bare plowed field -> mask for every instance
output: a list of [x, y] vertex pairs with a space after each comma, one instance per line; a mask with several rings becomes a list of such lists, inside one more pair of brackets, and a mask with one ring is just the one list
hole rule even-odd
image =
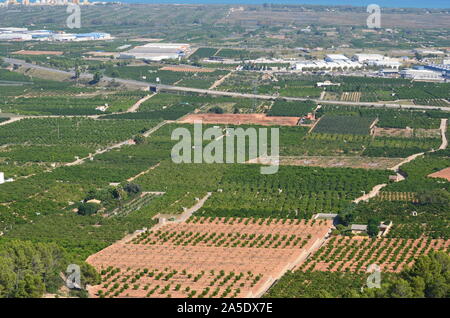
[[416, 193], [412, 192], [394, 192], [382, 191], [374, 198], [375, 200], [388, 201], [399, 201], [412, 202], [416, 203], [418, 202], [417, 198]]
[[421, 255], [429, 253], [430, 250], [443, 250], [448, 251], [450, 244], [450, 240], [435, 239], [423, 238], [414, 240], [412, 239], [389, 239], [385, 238], [373, 240], [369, 238], [333, 237], [299, 268], [303, 270], [328, 271], [342, 271], [365, 272], [369, 265], [374, 264], [379, 265], [382, 271], [395, 272], [399, 272], [404, 268], [413, 264], [415, 258]]
[[102, 284], [91, 288], [90, 293], [98, 297], [169, 297], [250, 297], [259, 295], [288, 270], [300, 263], [325, 237], [331, 226], [331, 222], [323, 220], [309, 221], [288, 220], [283, 224], [281, 220], [269, 222], [265, 219], [252, 220], [248, 219], [216, 219], [197, 218], [188, 222], [167, 224], [157, 230], [144, 232], [130, 240], [116, 243], [89, 257], [86, 261], [101, 271], [103, 280]]
[[446, 168], [437, 172], [430, 174], [429, 177], [438, 178], [443, 178], [448, 180], [449, 182], [450, 180], [450, 167], [449, 167], [447, 168]]
[[[353, 168], [376, 169], [388, 169], [401, 162], [403, 159], [396, 158], [374, 157], [362, 157], [354, 156], [350, 157], [338, 156], [334, 157], [320, 156], [302, 156], [290, 157], [286, 156], [284, 157], [280, 157], [280, 165], [306, 166], [329, 167], [337, 167], [341, 168], [348, 167]], [[259, 162], [254, 160], [249, 163]]]
[[251, 124], [269, 126], [273, 125], [290, 126], [296, 126], [300, 118], [298, 117], [267, 116], [264, 114], [190, 114], [178, 121], [184, 123], [194, 123], [194, 121], [201, 121], [205, 124], [219, 124], [242, 125]]
[[206, 68], [187, 67], [185, 66], [166, 66], [159, 69], [162, 70], [177, 72], [186, 72], [205, 73], [209, 73], [214, 72], [214, 69]]
[[65, 52], [59, 51], [39, 51], [25, 50], [21, 50], [19, 51], [14, 52], [11, 54], [24, 55], [61, 55]]

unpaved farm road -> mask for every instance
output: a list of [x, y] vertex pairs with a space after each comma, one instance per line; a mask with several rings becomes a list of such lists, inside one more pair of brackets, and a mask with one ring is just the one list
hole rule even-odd
[[225, 75], [221, 78], [214, 82], [211, 86], [212, 87], [209, 87], [210, 90], [214, 89], [220, 85], [229, 77], [236, 71], [234, 70], [230, 72]]
[[440, 132], [441, 130], [442, 143], [439, 148], [439, 150], [443, 150], [447, 148], [448, 144], [448, 141], [446, 135], [447, 127], [448, 123], [448, 119], [441, 119]]
[[[113, 81], [126, 85], [131, 85], [146, 89], [147, 89], [151, 86], [156, 87], [161, 90], [172, 91], [191, 92], [195, 93], [222, 96], [270, 100], [278, 99], [278, 96], [266, 95], [251, 94], [232, 92], [218, 91], [210, 89], [201, 89], [188, 87], [184, 87], [172, 85], [165, 85], [145, 82], [104, 76], [101, 80], [108, 81]], [[405, 105], [390, 103], [353, 102], [333, 100], [329, 100], [311, 99], [320, 104], [328, 104], [345, 105], [367, 107], [405, 108], [412, 109], [430, 109], [446, 111], [450, 111], [450, 107], [422, 105]], [[4, 58], [4, 61], [8, 63], [20, 65], [24, 67], [39, 69], [51, 72], [62, 73], [71, 76], [75, 76], [73, 71], [68, 72], [48, 67], [27, 63], [23, 60], [8, 58]], [[307, 98], [284, 97], [282, 98], [288, 101], [301, 101], [312, 100]], [[80, 78], [91, 80], [94, 76], [88, 73], [81, 73]]]
[[[7, 121], [0, 123], [0, 126], [9, 124], [23, 119], [44, 118], [77, 118], [81, 117], [85, 118], [98, 119], [101, 115], [12, 115], [10, 119]], [[156, 93], [149, 95], [147, 95], [139, 100], [130, 107], [126, 111], [122, 112], [109, 113], [106, 115], [123, 114], [132, 112], [136, 112], [139, 109], [140, 105], [155, 95]]]
[[[69, 163], [66, 163], [65, 166], [73, 166], [81, 164], [87, 160], [91, 160], [97, 155], [99, 155], [114, 149], [121, 148], [122, 146], [132, 144], [131, 142], [130, 144], [130, 139], [127, 139], [127, 140], [116, 143], [107, 147], [106, 148], [97, 150], [95, 153], [85, 157], [81, 158]], [[144, 137], [148, 137], [155, 132], [160, 128], [166, 124], [172, 122], [170, 121], [163, 121], [143, 134]]]
[[138, 101], [124, 113], [135, 112], [139, 109], [140, 105], [155, 95], [156, 94], [151, 94], [153, 95], [148, 95], [144, 97]]
[[[395, 171], [397, 178], [395, 182], [399, 182], [405, 180], [405, 176], [400, 173], [399, 170], [401, 166], [416, 159], [416, 158], [425, 154], [425, 152], [414, 154], [406, 158], [401, 162], [388, 170]], [[386, 184], [380, 184], [375, 186], [368, 194], [364, 194], [364, 195], [358, 198], [353, 201], [354, 203], [358, 203], [361, 201], [366, 201], [378, 195], [381, 189], [388, 185]], [[442, 140], [442, 142], [438, 150], [442, 150], [446, 149], [448, 145], [448, 141], [446, 135], [448, 119], [441, 119], [440, 129]], [[431, 150], [427, 152], [433, 152], [436, 150]]]

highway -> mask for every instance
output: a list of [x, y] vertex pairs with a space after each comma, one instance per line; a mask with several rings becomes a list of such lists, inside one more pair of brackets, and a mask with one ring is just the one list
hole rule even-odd
[[[243, 93], [219, 91], [210, 89], [202, 89], [186, 87], [145, 82], [141, 81], [117, 78], [113, 78], [104, 76], [101, 80], [112, 81], [126, 85], [131, 85], [143, 88], [153, 87], [157, 87], [158, 90], [169, 91], [187, 92], [217, 96], [225, 96], [241, 98], [247, 98], [267, 100], [283, 99], [287, 101], [300, 101], [313, 100], [319, 104], [327, 104], [344, 105], [365, 107], [396, 108], [434, 110], [450, 111], [450, 107], [442, 106], [416, 105], [402, 105], [398, 103], [394, 103], [354, 102], [330, 100], [324, 101], [325, 100], [307, 98], [287, 97]], [[73, 72], [64, 71], [48, 67], [27, 63], [23, 60], [8, 58], [4, 58], [4, 61], [12, 64], [16, 64], [25, 67], [44, 70], [50, 72], [55, 72], [72, 76], [76, 74]], [[80, 78], [89, 80], [93, 78], [93, 74], [85, 73], [81, 73]]]

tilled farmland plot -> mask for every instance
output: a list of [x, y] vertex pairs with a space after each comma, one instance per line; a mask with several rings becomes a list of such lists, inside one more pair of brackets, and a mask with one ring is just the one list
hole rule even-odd
[[209, 113], [207, 114], [190, 114], [186, 116], [179, 120], [180, 123], [187, 123], [192, 124], [198, 121], [202, 121], [203, 124], [219, 124], [242, 125], [247, 125], [251, 124], [267, 126], [272, 126], [276, 125], [285, 126], [296, 126], [301, 118], [299, 117], [275, 116], [267, 116], [264, 114], [217, 114]]
[[90, 289], [90, 294], [100, 297], [251, 297], [260, 295], [288, 270], [293, 268], [303, 261], [308, 255], [322, 243], [331, 227], [331, 221], [319, 220], [306, 221], [297, 220], [201, 218], [195, 218], [187, 222], [166, 224], [155, 230], [144, 232], [128, 240], [116, 243], [89, 257], [87, 261], [102, 273], [103, 283]]
[[448, 251], [450, 244], [450, 240], [425, 238], [415, 239], [407, 239], [385, 238], [379, 239], [361, 238], [333, 237], [312, 256], [300, 266], [300, 270], [327, 271], [340, 271], [363, 272], [372, 264], [378, 265], [382, 271], [393, 272], [399, 272], [403, 269], [412, 266], [415, 259], [421, 255], [425, 255], [432, 250], [441, 250]]

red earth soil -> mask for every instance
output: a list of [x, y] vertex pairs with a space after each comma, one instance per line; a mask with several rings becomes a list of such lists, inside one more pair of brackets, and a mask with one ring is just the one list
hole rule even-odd
[[205, 297], [250, 297], [260, 295], [288, 270], [293, 268], [321, 243], [331, 228], [331, 221], [304, 221], [290, 220], [282, 224], [281, 220], [275, 223], [274, 219], [269, 225], [266, 219], [261, 223], [243, 219], [226, 222], [223, 218], [210, 219], [198, 218], [196, 223], [192, 222], [165, 224], [157, 230], [144, 232], [132, 238], [118, 242], [89, 257], [86, 261], [102, 272], [102, 283], [88, 290], [93, 297], [170, 297], [197, 297], [201, 295]]
[[300, 118], [298, 117], [270, 116], [266, 116], [265, 114], [191, 114], [182, 118], [179, 122], [182, 123], [188, 123], [192, 124], [195, 121], [201, 121], [205, 124], [221, 124], [240, 125], [251, 124], [269, 126], [273, 125], [288, 126], [296, 126]]

